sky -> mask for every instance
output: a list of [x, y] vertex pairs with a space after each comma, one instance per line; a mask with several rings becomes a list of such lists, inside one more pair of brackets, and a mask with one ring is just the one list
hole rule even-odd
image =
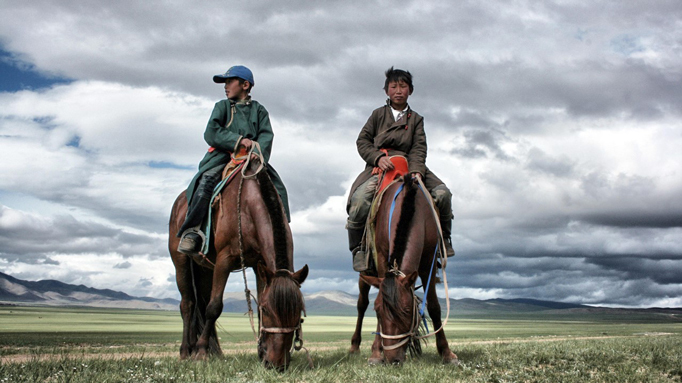
[[[276, 137], [270, 163], [278, 170], [290, 194], [296, 270], [307, 263], [311, 270], [303, 292], [334, 290], [357, 293], [357, 280], [347, 246], [345, 202], [350, 185], [364, 166], [354, 142], [372, 110], [384, 104], [384, 71], [392, 66], [411, 71], [415, 80], [410, 106], [424, 117], [428, 146], [427, 166], [453, 191], [453, 242], [457, 255], [449, 260], [446, 271], [450, 298], [529, 298], [614, 307], [682, 307], [682, 4], [679, 0], [623, 1], [370, 1], [182, 1], [144, 2], [22, 1], [0, 0], [0, 271], [25, 280], [52, 279], [150, 297], [179, 297], [167, 248], [169, 212], [174, 199], [187, 186], [207, 148], [202, 136], [214, 103], [224, 97], [223, 89], [211, 79], [234, 65], [247, 65], [256, 77], [252, 96], [268, 109]], [[243, 291], [242, 279], [233, 274], [226, 290]]]

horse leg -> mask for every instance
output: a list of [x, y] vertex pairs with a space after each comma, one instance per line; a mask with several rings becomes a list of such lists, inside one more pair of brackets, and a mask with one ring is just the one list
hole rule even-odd
[[[426, 291], [427, 309], [434, 326], [434, 331], [441, 328], [442, 324], [441, 315], [441, 307], [438, 301], [436, 292], [435, 283], [431, 283], [428, 287], [428, 291]], [[445, 328], [436, 333], [436, 345], [440, 356], [442, 357], [443, 363], [450, 364], [458, 364], [459, 362], [457, 356], [450, 350], [445, 334]], [[428, 274], [424, 276], [427, 278], [421, 277], [422, 283], [428, 279]]]
[[365, 313], [367, 308], [369, 304], [369, 299], [368, 297], [371, 286], [365, 282], [360, 278], [358, 284], [359, 288], [359, 292], [357, 304], [357, 311], [358, 315], [355, 330], [351, 340], [351, 347], [348, 353], [354, 354], [359, 353], [359, 349], [361, 341], [361, 335], [362, 325]]
[[192, 336], [192, 318], [196, 305], [191, 273], [190, 265], [187, 261], [187, 256], [179, 256], [176, 265], [176, 282], [181, 295], [180, 310], [183, 323], [183, 331], [182, 340], [180, 348], [180, 359], [186, 359], [190, 356], [195, 343], [196, 335]]
[[223, 253], [219, 253], [216, 259], [211, 290], [210, 298], [205, 310], [205, 326], [196, 344], [197, 353], [195, 359], [205, 359], [210, 352], [220, 355], [222, 353], [219, 346], [216, 331], [216, 321], [222, 312], [223, 306], [223, 296], [229, 273], [234, 262], [233, 257], [230, 257]]
[[[196, 344], [198, 339], [201, 335], [206, 326], [205, 315], [207, 305], [211, 295], [213, 278], [213, 271], [209, 269], [202, 267], [191, 261], [195, 277], [195, 287], [196, 291], [194, 315], [190, 332], [191, 345], [192, 353], [196, 354], [198, 350]], [[215, 333], [215, 326], [213, 326], [213, 336], [217, 336]]]
[[383, 349], [382, 342], [380, 334], [380, 329], [379, 324], [377, 324], [376, 335], [371, 349], [372, 353], [367, 361], [371, 365], [376, 365], [383, 364], [384, 360], [382, 354]]

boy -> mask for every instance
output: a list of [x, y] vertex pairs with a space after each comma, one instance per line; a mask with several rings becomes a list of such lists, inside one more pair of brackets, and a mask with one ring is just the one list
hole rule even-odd
[[267, 110], [250, 96], [250, 91], [255, 84], [252, 72], [244, 66], [233, 66], [224, 74], [213, 76], [214, 83], [223, 83], [227, 99], [218, 101], [215, 105], [203, 137], [210, 147], [199, 165], [199, 171], [190, 183], [187, 189], [188, 212], [184, 223], [177, 234], [181, 239], [178, 250], [193, 257], [197, 257], [202, 247], [202, 235], [200, 228], [206, 214], [215, 186], [221, 181], [223, 168], [231, 159], [231, 153], [236, 151], [240, 145], [250, 150], [254, 141], [259, 143], [268, 173], [280, 197], [289, 221], [290, 216], [286, 189], [278, 174], [268, 163], [272, 147], [273, 133]]
[[[348, 218], [347, 225], [349, 240], [349, 247], [353, 255], [353, 266], [356, 271], [365, 271], [366, 267], [365, 254], [360, 247], [368, 214], [378, 183], [379, 177], [373, 169], [378, 168], [384, 171], [393, 169], [393, 163], [389, 160], [389, 156], [400, 155], [407, 157], [409, 170], [413, 177], [420, 177], [432, 196], [440, 214], [440, 222], [446, 244], [447, 257], [454, 255], [451, 240], [451, 221], [453, 217], [451, 207], [451, 193], [442, 181], [425, 166], [427, 150], [426, 138], [423, 126], [423, 117], [409, 107], [407, 102], [414, 89], [410, 72], [391, 67], [385, 73], [386, 77], [384, 89], [388, 97], [387, 105], [374, 110], [358, 136], [356, 143], [359, 154], [366, 163], [366, 168], [356, 179], [351, 188], [347, 205]], [[380, 150], [387, 150], [387, 154]]]

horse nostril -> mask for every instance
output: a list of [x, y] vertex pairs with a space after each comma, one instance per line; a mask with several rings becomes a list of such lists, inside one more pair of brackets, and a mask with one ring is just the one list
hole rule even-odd
[[395, 366], [401, 366], [402, 364], [402, 360], [398, 358], [395, 358], [393, 359], [391, 364]]

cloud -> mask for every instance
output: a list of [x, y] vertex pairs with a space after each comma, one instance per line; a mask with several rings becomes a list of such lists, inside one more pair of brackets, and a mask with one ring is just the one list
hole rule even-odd
[[132, 267], [132, 265], [131, 263], [126, 261], [126, 262], [119, 263], [113, 266], [113, 268], [118, 269], [128, 269]]
[[159, 247], [163, 242], [156, 236], [145, 233], [134, 233], [99, 223], [77, 220], [73, 216], [63, 215], [48, 217], [19, 211], [0, 205], [0, 249], [0, 254], [7, 260], [28, 263], [43, 263], [50, 262], [54, 264], [54, 255], [67, 253], [72, 254], [115, 253], [123, 257], [129, 257], [145, 255], [153, 255], [157, 257], [162, 257]]
[[[271, 160], [289, 190], [297, 269], [307, 262], [312, 268], [304, 289], [339, 289], [353, 293], [358, 277], [351, 269], [344, 227], [347, 190], [364, 165], [355, 148], [355, 139], [372, 110], [385, 102], [383, 71], [392, 66], [411, 70], [416, 87], [409, 104], [424, 116], [429, 148], [427, 164], [453, 192], [453, 238], [458, 255], [448, 263], [452, 290], [457, 297], [523, 297], [622, 306], [680, 305], [680, 280], [668, 271], [682, 268], [680, 234], [682, 210], [681, 143], [682, 85], [680, 8], [675, 0], [661, 0], [646, 4], [595, 2], [534, 3], [413, 1], [396, 10], [380, 2], [296, 3], [235, 3], [227, 10], [221, 2], [154, 4], [80, 4], [39, 1], [4, 4], [0, 24], [3, 64], [46, 80], [45, 88], [0, 87], [0, 119], [0, 268], [22, 278], [52, 278], [145, 295], [178, 296], [166, 247], [168, 214], [175, 196], [186, 187], [207, 147], [201, 136], [213, 104], [224, 95], [210, 77], [234, 64], [248, 65], [255, 73], [253, 96], [269, 110], [276, 135]], [[243, 289], [233, 278], [227, 288]], [[154, 267], [152, 275], [143, 275], [144, 267]]]

